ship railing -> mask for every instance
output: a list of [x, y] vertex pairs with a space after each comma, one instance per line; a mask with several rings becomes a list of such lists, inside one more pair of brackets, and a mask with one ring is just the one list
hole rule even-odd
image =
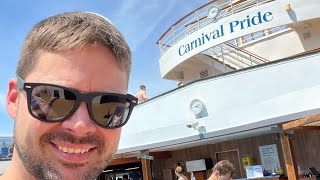
[[[227, 55], [228, 54], [230, 54], [230, 49], [226, 49], [223, 45], [223, 44], [216, 46], [211, 48], [207, 50], [208, 53], [225, 67], [230, 66], [228, 67], [232, 67], [235, 71], [237, 69], [241, 69], [248, 65], [240, 59], [238, 58], [233, 58]], [[205, 51], [204, 53], [206, 53]]]
[[233, 40], [232, 44], [236, 45], [237, 46], [241, 46], [246, 44], [251, 43], [256, 40], [263, 38], [264, 38], [278, 32], [281, 32], [287, 30], [289, 27], [285, 25], [281, 25], [273, 28], [267, 29], [253, 33], [237, 38]]
[[226, 67], [227, 66], [233, 67], [236, 71], [236, 69], [241, 69], [250, 66], [250, 63], [249, 63], [245, 61], [233, 50], [230, 49], [232, 48], [225, 48], [227, 47], [223, 44], [216, 46], [209, 49], [208, 48], [209, 55], [210, 55], [215, 59], [217, 60]]
[[233, 44], [231, 40], [231, 42], [226, 42], [210, 48], [206, 51], [202, 53], [211, 55], [212, 57], [216, 59], [226, 67], [228, 65], [227, 64], [235, 69], [240, 69], [264, 63], [269, 62], [268, 60], [253, 53], [244, 49], [242, 49]]
[[254, 41], [261, 40], [259, 39], [264, 38], [286, 31], [290, 27], [283, 25], [276, 27], [257, 32], [231, 40], [210, 48], [208, 50], [201, 52], [211, 56], [219, 61], [226, 67], [226, 63], [227, 64], [235, 69], [240, 69], [264, 63], [269, 62], [269, 60], [264, 58], [244, 49], [247, 44], [254, 43]]
[[[159, 39], [157, 42], [160, 48], [160, 55], [162, 55], [172, 46], [190, 34], [198, 30], [203, 27], [216, 22], [223, 18], [250, 8], [256, 6], [270, 2], [275, 0], [214, 0], [196, 9], [188, 14], [184, 17], [179, 20], [175, 23], [168, 29], [165, 32]], [[207, 18], [207, 12], [209, 7], [216, 6], [220, 9], [218, 16], [213, 19]]]

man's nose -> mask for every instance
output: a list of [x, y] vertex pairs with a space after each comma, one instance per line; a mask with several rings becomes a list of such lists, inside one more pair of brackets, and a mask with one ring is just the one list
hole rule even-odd
[[82, 102], [76, 111], [71, 117], [61, 123], [62, 127], [73, 133], [77, 136], [84, 136], [88, 134], [92, 133], [96, 131], [96, 125], [92, 122], [88, 112], [87, 104]]

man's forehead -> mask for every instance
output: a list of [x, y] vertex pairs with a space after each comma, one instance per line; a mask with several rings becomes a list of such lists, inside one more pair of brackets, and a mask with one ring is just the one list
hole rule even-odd
[[[127, 74], [118, 67], [116, 60], [110, 49], [99, 47], [92, 47], [81, 57], [76, 51], [72, 51], [64, 53], [57, 52], [57, 53], [48, 52], [40, 55], [37, 60], [39, 61], [33, 71], [29, 74], [25, 80], [27, 82], [34, 82], [55, 84], [80, 90], [80, 91], [85, 92], [99, 91], [104, 92], [107, 90], [111, 92], [122, 93], [126, 93], [127, 85]], [[81, 85], [81, 87], [77, 86]]]

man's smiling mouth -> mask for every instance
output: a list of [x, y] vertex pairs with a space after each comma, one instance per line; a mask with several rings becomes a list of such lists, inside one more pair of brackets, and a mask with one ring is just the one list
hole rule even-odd
[[60, 146], [57, 145], [58, 148], [62, 151], [66, 153], [75, 154], [82, 154], [87, 152], [92, 148], [71, 148]]

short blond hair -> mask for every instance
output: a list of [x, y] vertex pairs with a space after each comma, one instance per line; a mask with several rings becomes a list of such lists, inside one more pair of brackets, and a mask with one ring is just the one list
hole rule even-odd
[[231, 177], [235, 175], [235, 169], [233, 165], [230, 161], [226, 160], [222, 160], [215, 164], [215, 165], [212, 170], [213, 172], [218, 171], [219, 173], [219, 175], [226, 175], [230, 173], [230, 175]]
[[42, 53], [49, 52], [56, 52], [84, 48], [86, 45], [99, 46], [105, 47], [111, 49], [116, 58], [118, 67], [127, 74], [128, 80], [131, 69], [131, 52], [124, 38], [118, 30], [107, 19], [100, 15], [94, 13], [78, 12], [68, 12], [56, 15], [43, 20], [34, 26], [25, 39], [21, 51], [21, 53], [16, 72], [23, 80], [33, 70], [37, 63], [37, 59]]

